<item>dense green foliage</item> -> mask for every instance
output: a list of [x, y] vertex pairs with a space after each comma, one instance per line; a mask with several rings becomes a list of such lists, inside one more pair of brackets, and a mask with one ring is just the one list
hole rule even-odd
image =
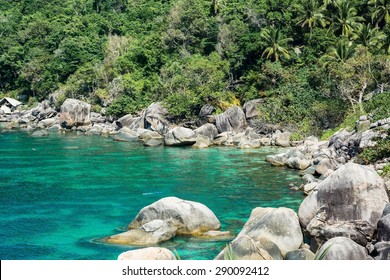
[[[51, 0], [24, 0], [18, 1], [0, 0], [0, 94], [42, 100], [55, 91], [60, 92], [61, 98], [74, 97], [90, 101], [96, 110], [107, 106], [107, 113], [118, 116], [139, 111], [153, 101], [164, 101], [172, 115], [180, 119], [191, 119], [205, 103], [213, 104], [220, 111], [230, 106], [256, 98], [264, 98], [260, 109], [262, 118], [270, 122], [289, 125], [303, 134], [316, 133], [313, 127], [324, 129], [334, 128], [342, 122], [346, 113], [352, 110], [372, 112], [375, 120], [389, 115], [388, 106], [383, 108], [382, 103], [389, 100], [390, 74], [390, 0], [338, 0], [332, 1], [310, 0], [121, 0]], [[372, 91], [383, 92], [380, 98], [365, 102]]]
[[376, 146], [371, 148], [367, 148], [361, 153], [357, 156], [357, 162], [364, 164], [368, 164], [373, 163], [381, 159], [390, 157], [390, 131], [388, 131], [388, 135], [386, 138], [382, 139], [377, 139], [377, 144]]

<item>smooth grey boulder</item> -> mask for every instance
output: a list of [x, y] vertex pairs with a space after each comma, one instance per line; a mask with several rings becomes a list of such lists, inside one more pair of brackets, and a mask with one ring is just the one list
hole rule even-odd
[[135, 142], [139, 140], [138, 136], [136, 132], [126, 127], [124, 127], [118, 131], [118, 133], [113, 136], [113, 139], [116, 141], [131, 142]]
[[162, 135], [168, 131], [169, 127], [169, 123], [166, 118], [168, 113], [167, 109], [163, 105], [161, 102], [155, 102], [150, 105], [143, 111], [139, 117], [133, 118], [133, 122], [130, 124], [129, 128], [135, 131], [140, 128], [155, 131]]
[[261, 146], [261, 144], [259, 140], [253, 139], [248, 139], [248, 137], [243, 137], [237, 145], [238, 148], [241, 149], [247, 149], [260, 148]]
[[106, 117], [99, 113], [93, 112], [91, 112], [91, 115], [90, 120], [92, 124], [101, 124], [105, 123], [106, 119]]
[[276, 244], [280, 250], [283, 257], [287, 252], [299, 249], [303, 241], [303, 236], [297, 215], [293, 210], [286, 208], [266, 208], [258, 207], [253, 209], [251, 215], [241, 231], [236, 238], [243, 236], [247, 236], [259, 242], [261, 237], [269, 240]]
[[290, 139], [291, 133], [289, 132], [277, 132], [272, 136], [272, 140], [275, 146], [288, 147], [290, 147]]
[[158, 244], [165, 241], [169, 240], [175, 236], [177, 228], [169, 221], [157, 220], [152, 221], [144, 224], [138, 228], [129, 230], [129, 231], [108, 237], [105, 241], [109, 243], [121, 244], [142, 246]]
[[195, 144], [196, 140], [196, 133], [192, 130], [188, 128], [180, 127], [176, 127], [167, 132], [164, 139], [164, 142], [166, 146], [187, 146]]
[[215, 260], [281, 260], [282, 256], [280, 251], [277, 245], [271, 241], [265, 238], [259, 237], [257, 241], [248, 236], [242, 235], [233, 240], [233, 241], [216, 256]]
[[164, 137], [157, 132], [156, 131], [144, 130], [139, 129], [138, 131], [137, 129], [137, 133], [140, 140], [145, 141], [152, 139], [163, 140]]
[[135, 229], [140, 227], [145, 224], [155, 220], [169, 220], [177, 229], [176, 235], [186, 235], [201, 236], [206, 232], [212, 230], [219, 230], [221, 226], [220, 222], [211, 210], [201, 203], [184, 200], [174, 197], [166, 197], [150, 205], [143, 208], [129, 225], [129, 229]]
[[48, 136], [48, 131], [44, 130], [36, 130], [38, 131], [34, 131], [31, 135], [31, 136], [36, 137], [44, 137]]
[[225, 132], [236, 132], [234, 133], [244, 132], [246, 127], [247, 127], [247, 124], [244, 112], [241, 108], [237, 106], [233, 106], [227, 110], [223, 113], [215, 116], [216, 122], [216, 126], [218, 130], [220, 133]]
[[218, 131], [215, 125], [208, 123], [207, 123], [196, 129], [194, 131], [196, 134], [201, 135], [208, 137], [211, 141], [215, 139], [217, 137], [218, 133]]
[[153, 138], [145, 140], [143, 145], [147, 147], [153, 147], [162, 146], [164, 143], [163, 139], [160, 139]]
[[196, 136], [196, 143], [191, 147], [198, 148], [207, 148], [211, 146], [212, 144], [211, 139], [207, 137], [200, 134]]
[[316, 168], [315, 172], [320, 175], [326, 174], [325, 173], [329, 170], [335, 170], [337, 167], [337, 163], [335, 160], [328, 158], [322, 158], [316, 166]]
[[128, 115], [123, 116], [116, 121], [115, 123], [119, 128], [126, 127], [130, 127], [130, 126], [134, 121], [134, 117], [130, 114], [126, 114]]
[[308, 196], [304, 199], [300, 205], [298, 212], [298, 215], [300, 223], [305, 230], [309, 224], [315, 216], [317, 212], [319, 207], [318, 204], [317, 196], [318, 192], [318, 186], [317, 186], [309, 192]]
[[248, 119], [259, 117], [260, 113], [258, 107], [263, 101], [263, 99], [255, 99], [247, 102], [243, 105], [243, 110], [245, 114], [245, 117]]
[[[373, 238], [377, 224], [388, 201], [388, 197], [384, 185], [383, 179], [377, 174], [373, 168], [352, 163], [348, 163], [335, 171], [318, 185], [314, 191], [302, 202], [299, 211], [300, 222], [306, 229], [319, 245], [336, 236], [347, 236], [356, 242], [364, 246]], [[316, 206], [316, 211], [312, 210]]]
[[315, 254], [311, 251], [308, 249], [300, 249], [292, 251], [291, 251], [286, 254], [285, 259], [286, 260], [314, 260], [315, 258]]
[[368, 255], [366, 248], [356, 243], [352, 240], [346, 237], [334, 237], [326, 242], [319, 250], [316, 255], [316, 259], [327, 260], [367, 260], [372, 259]]
[[90, 124], [91, 109], [91, 105], [83, 101], [75, 99], [71, 99], [67, 98], [61, 106], [60, 113], [60, 122], [63, 126], [67, 128], [71, 128], [74, 126], [80, 126]]
[[144, 127], [142, 128], [149, 129], [155, 131], [156, 131], [161, 134], [165, 134], [168, 130], [169, 124], [167, 120], [166, 119], [168, 112], [161, 102], [155, 102], [150, 105], [145, 111], [143, 115], [144, 119]]
[[282, 166], [286, 165], [287, 160], [286, 153], [279, 153], [281, 154], [271, 155], [266, 156], [266, 161], [270, 163], [273, 166]]
[[292, 169], [303, 170], [307, 169], [311, 164], [311, 160], [310, 162], [302, 153], [299, 152], [293, 156], [289, 157], [286, 162], [286, 165]]
[[260, 142], [262, 146], [271, 146], [271, 143], [272, 139], [268, 137], [262, 137], [261, 139], [260, 137]]
[[122, 253], [118, 256], [118, 260], [176, 260], [176, 258], [174, 254], [169, 250], [165, 248], [157, 247], [147, 247], [149, 248], [144, 248], [140, 249], [132, 250]]

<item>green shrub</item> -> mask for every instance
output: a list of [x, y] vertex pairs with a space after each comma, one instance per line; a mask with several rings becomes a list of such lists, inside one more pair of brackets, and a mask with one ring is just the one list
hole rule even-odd
[[114, 100], [107, 109], [107, 115], [111, 115], [116, 117], [120, 117], [125, 115], [128, 114], [136, 112], [138, 108], [137, 109], [136, 103], [132, 98], [126, 95], [122, 95]]
[[344, 119], [341, 124], [340, 124], [336, 127], [332, 129], [325, 130], [322, 134], [320, 138], [322, 139], [320, 140], [327, 140], [334, 134], [339, 131], [343, 129], [348, 129], [346, 130], [351, 131], [355, 128], [356, 122], [359, 118], [362, 113], [358, 111], [356, 111], [350, 110], [346, 115]]
[[373, 115], [373, 121], [375, 121], [390, 117], [390, 92], [384, 92], [374, 96], [374, 97], [364, 104], [364, 109], [365, 107], [366, 112]]
[[388, 135], [385, 139], [381, 139], [377, 141], [377, 145], [375, 147], [371, 147], [367, 148], [361, 153], [357, 156], [357, 162], [363, 164], [368, 164], [373, 163], [381, 159], [390, 157], [390, 138], [389, 133], [390, 131], [388, 131]]
[[384, 177], [390, 177], [390, 164], [386, 164], [383, 169], [381, 175]]

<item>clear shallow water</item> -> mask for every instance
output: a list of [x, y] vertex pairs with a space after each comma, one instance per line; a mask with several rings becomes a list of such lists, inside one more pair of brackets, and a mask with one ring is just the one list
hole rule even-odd
[[[222, 223], [222, 230], [228, 230], [237, 235], [254, 207], [288, 207], [297, 210], [303, 198], [302, 193], [289, 190], [288, 183], [301, 183], [298, 173], [289, 169], [270, 167], [264, 160], [266, 155], [278, 152], [270, 148], [250, 150], [241, 150], [229, 147], [219, 147], [206, 149], [178, 148], [146, 148], [137, 143], [116, 142], [102, 137], [87, 137], [71, 135], [34, 138], [22, 133], [2, 133], [0, 137], [0, 259], [91, 259], [95, 260], [116, 259], [119, 254], [134, 247], [128, 246], [110, 245], [99, 242], [100, 238], [122, 232], [141, 208], [167, 196], [174, 196], [203, 203], [213, 211]], [[176, 238], [160, 245], [176, 250], [182, 259], [214, 259], [227, 242], [213, 242], [189, 238]]]

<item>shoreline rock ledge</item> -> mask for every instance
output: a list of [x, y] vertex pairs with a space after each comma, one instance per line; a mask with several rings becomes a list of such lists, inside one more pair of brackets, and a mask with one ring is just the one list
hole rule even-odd
[[174, 197], [167, 197], [161, 199], [150, 205], [143, 208], [128, 226], [129, 230], [126, 232], [111, 236], [103, 240], [109, 243], [136, 245], [150, 245], [157, 244], [169, 240], [177, 235], [183, 235], [213, 239], [216, 235], [218, 239], [222, 237], [230, 238], [230, 232], [220, 232], [221, 225], [219, 221], [212, 211], [206, 206], [200, 203], [181, 199]]

